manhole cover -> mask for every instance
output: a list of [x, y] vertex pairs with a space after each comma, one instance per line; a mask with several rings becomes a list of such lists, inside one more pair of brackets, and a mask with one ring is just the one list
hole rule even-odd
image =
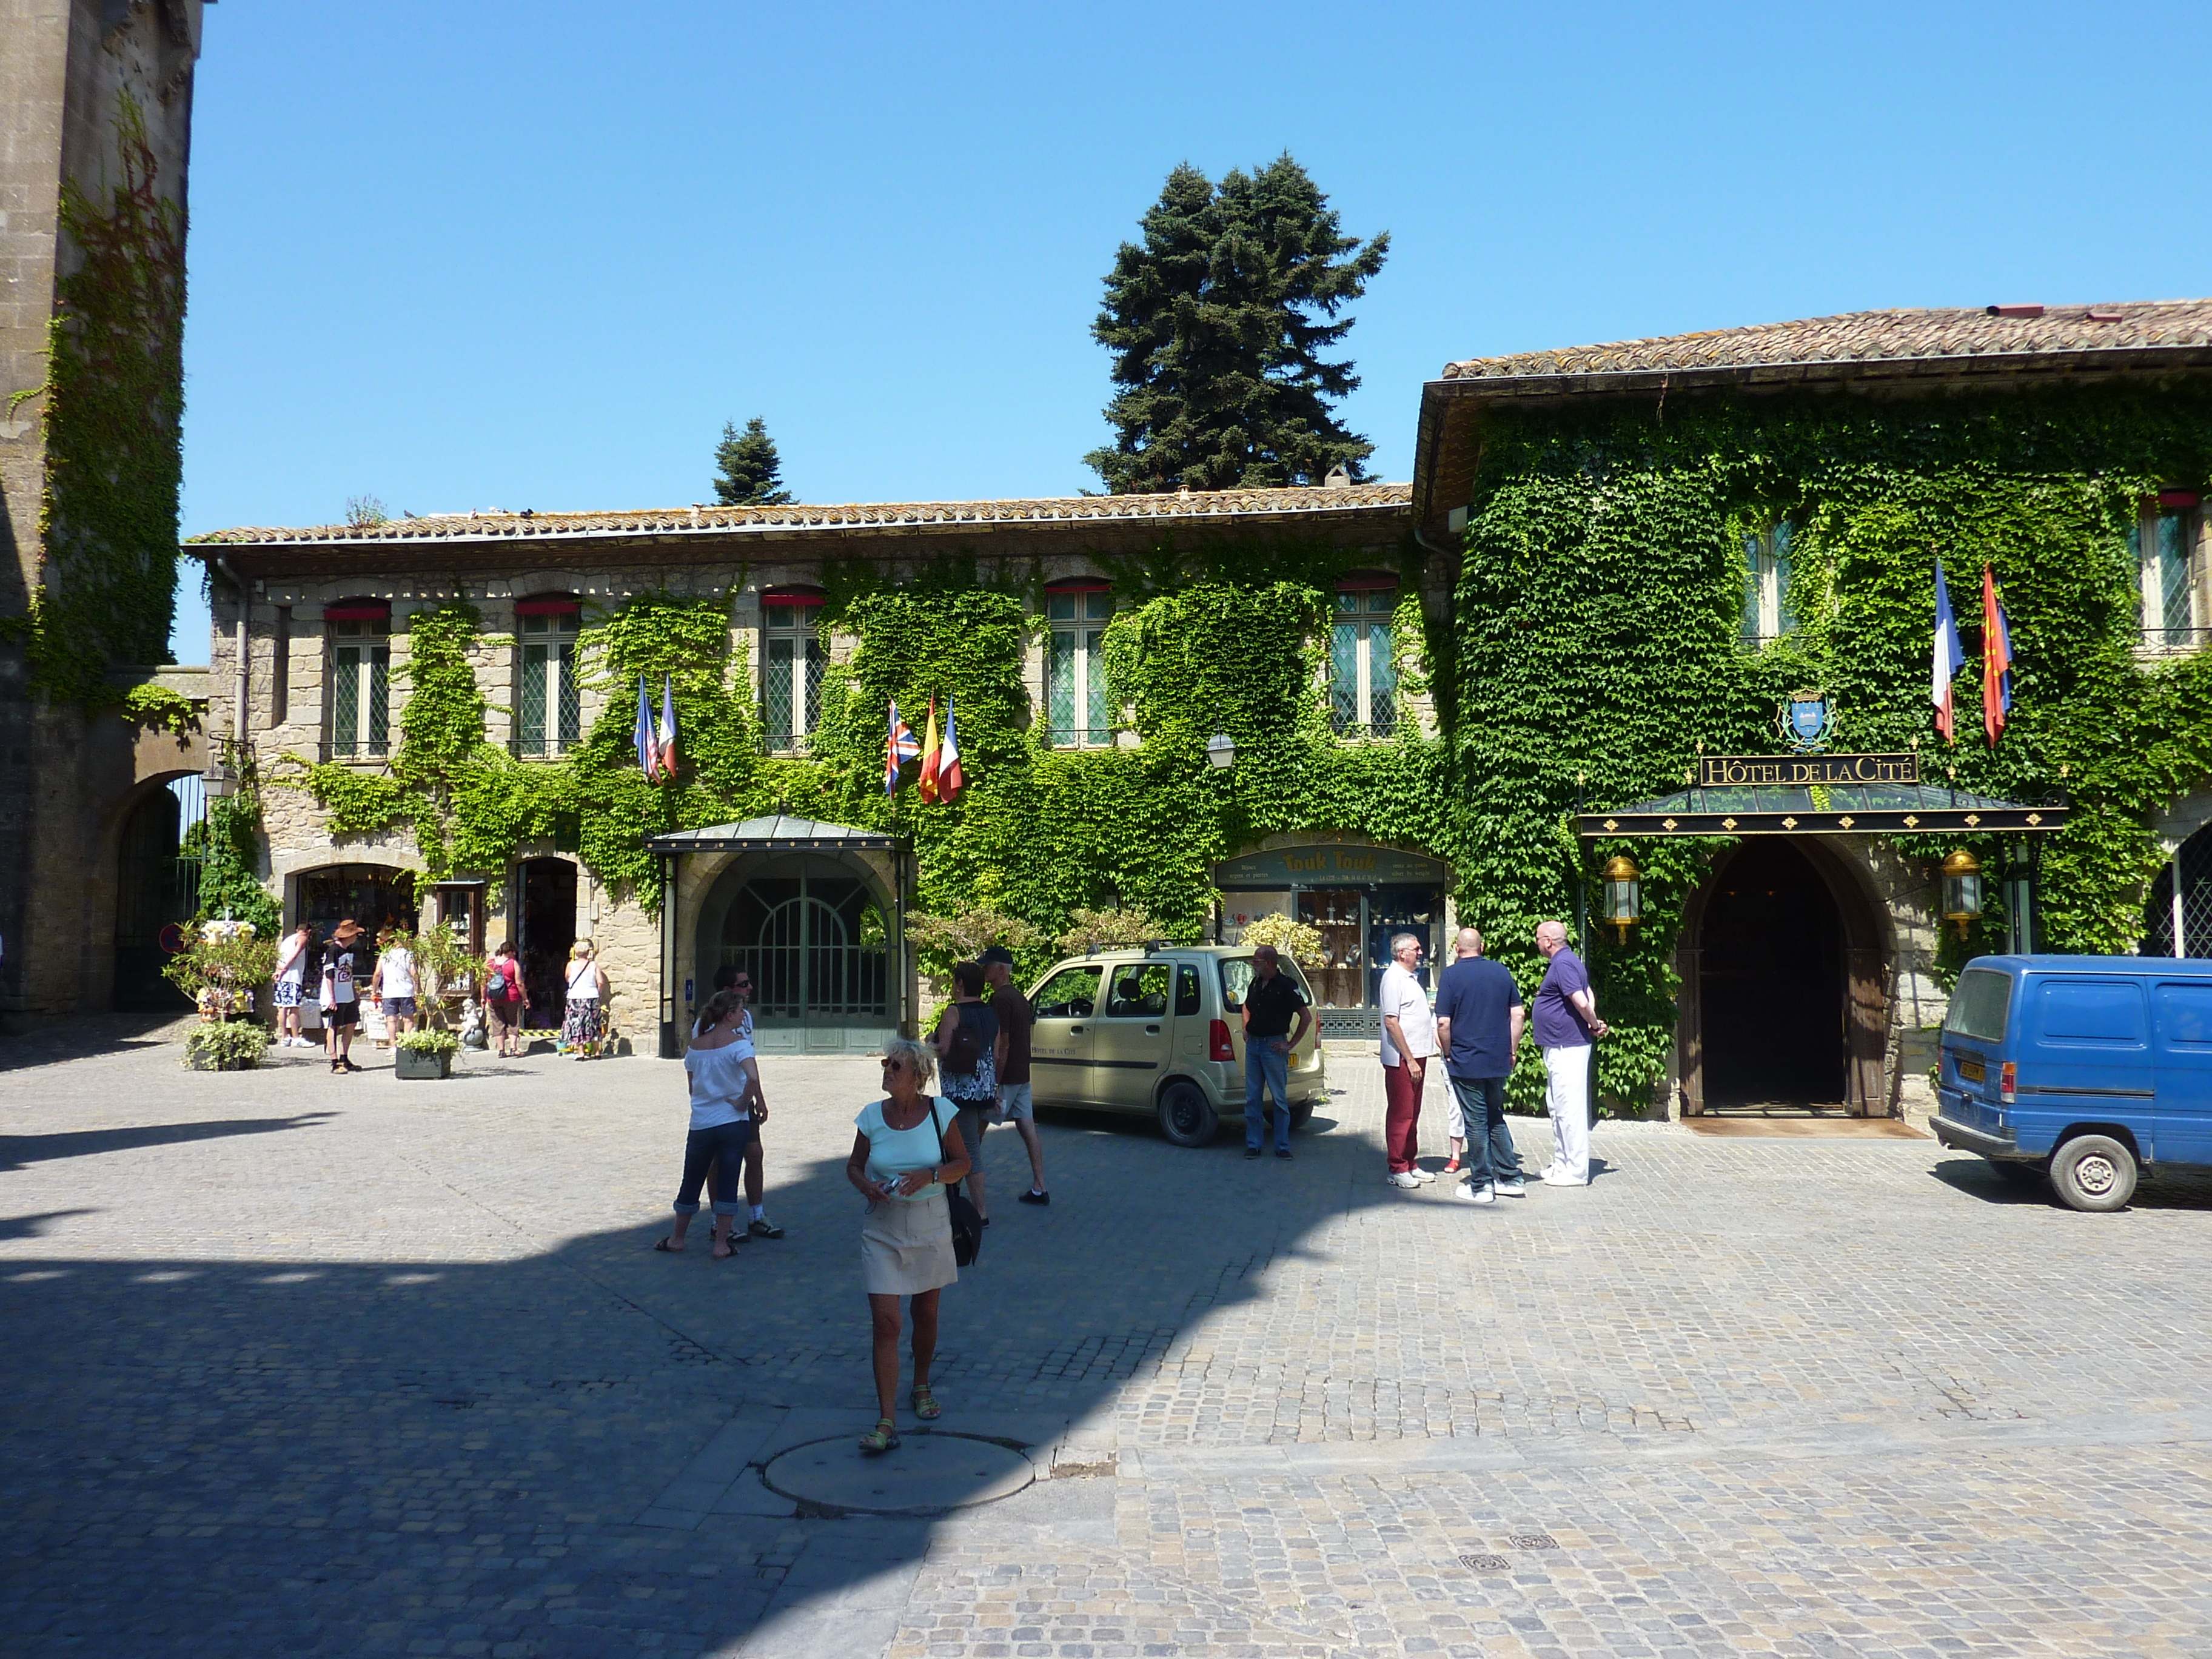
[[1541, 1533], [1510, 1534], [1508, 1541], [1512, 1547], [1525, 1550], [1548, 1550], [1559, 1547], [1555, 1539], [1548, 1534]]
[[1494, 1554], [1463, 1554], [1459, 1557], [1461, 1565], [1472, 1571], [1483, 1572], [1503, 1572], [1510, 1570], [1510, 1563], [1504, 1556]]
[[799, 1503], [842, 1512], [926, 1515], [1008, 1498], [1033, 1482], [1036, 1471], [1024, 1454], [991, 1441], [953, 1433], [908, 1431], [900, 1448], [878, 1456], [858, 1450], [856, 1435], [815, 1441], [788, 1449], [768, 1463], [763, 1476], [770, 1489]]

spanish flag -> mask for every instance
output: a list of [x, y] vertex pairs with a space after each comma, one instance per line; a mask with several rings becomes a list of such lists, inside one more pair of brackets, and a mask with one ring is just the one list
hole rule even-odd
[[939, 799], [939, 770], [940, 745], [933, 694], [931, 697], [917, 788], [921, 799], [927, 803], [936, 803]]

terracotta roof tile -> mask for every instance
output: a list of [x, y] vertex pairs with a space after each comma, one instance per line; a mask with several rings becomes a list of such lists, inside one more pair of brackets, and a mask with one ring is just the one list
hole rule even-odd
[[701, 532], [817, 532], [939, 525], [1020, 525], [1050, 521], [1280, 518], [1328, 514], [1401, 511], [1411, 503], [1411, 484], [1372, 483], [1340, 488], [1306, 488], [956, 502], [724, 507], [568, 514], [486, 513], [404, 518], [368, 526], [340, 525], [295, 528], [242, 526], [192, 537], [194, 544], [234, 545], [329, 542], [472, 540], [497, 537], [574, 538]]
[[1646, 373], [1832, 362], [1877, 362], [2212, 346], [2212, 299], [2091, 305], [1883, 310], [1471, 360], [1447, 364], [1442, 378], [1457, 380]]

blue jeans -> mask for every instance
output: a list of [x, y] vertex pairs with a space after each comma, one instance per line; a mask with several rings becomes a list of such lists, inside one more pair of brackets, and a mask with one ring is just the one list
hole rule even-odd
[[1272, 1094], [1276, 1109], [1276, 1144], [1279, 1150], [1289, 1150], [1290, 1114], [1287, 1091], [1289, 1054], [1274, 1050], [1272, 1039], [1254, 1038], [1248, 1040], [1245, 1068], [1246, 1081], [1245, 1123], [1248, 1150], [1260, 1150], [1264, 1143], [1267, 1119], [1263, 1092]]
[[757, 1125], [750, 1121], [689, 1131], [679, 1194], [672, 1208], [679, 1214], [696, 1214], [700, 1207], [698, 1198], [710, 1164], [714, 1165], [714, 1212], [717, 1216], [738, 1214], [738, 1181], [744, 1151], [757, 1133]]
[[1506, 1079], [1502, 1076], [1472, 1079], [1447, 1074], [1459, 1103], [1467, 1133], [1467, 1182], [1477, 1187], [1522, 1177], [1516, 1142], [1506, 1126], [1504, 1109]]

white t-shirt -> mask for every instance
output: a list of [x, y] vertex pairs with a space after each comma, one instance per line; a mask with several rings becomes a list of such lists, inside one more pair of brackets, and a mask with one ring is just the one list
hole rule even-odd
[[1407, 1041], [1407, 1054], [1413, 1058], [1433, 1057], [1437, 1052], [1434, 1013], [1425, 994], [1413, 973], [1395, 960], [1382, 973], [1378, 1001], [1382, 1024], [1381, 1036], [1381, 1059], [1384, 1066], [1398, 1066], [1403, 1061], [1389, 1035], [1387, 1020], [1395, 1015]]
[[598, 1000], [597, 965], [594, 958], [585, 958], [572, 961], [568, 972], [567, 994], [568, 1000], [594, 1002]]
[[411, 998], [416, 994], [414, 962], [410, 952], [403, 947], [395, 947], [386, 950], [380, 959], [382, 995], [393, 998]]
[[295, 936], [287, 945], [290, 954], [279, 969], [278, 983], [297, 986], [302, 981], [307, 955], [307, 945]]
[[334, 946], [325, 957], [322, 974], [321, 1002], [325, 1006], [344, 1006], [356, 1001], [355, 981], [355, 953], [351, 947]]
[[690, 1128], [702, 1129], [749, 1121], [750, 1110], [739, 1110], [738, 1103], [744, 1098], [750, 1082], [744, 1063], [752, 1057], [752, 1044], [741, 1039], [718, 1048], [690, 1048], [684, 1058], [690, 1090]]

